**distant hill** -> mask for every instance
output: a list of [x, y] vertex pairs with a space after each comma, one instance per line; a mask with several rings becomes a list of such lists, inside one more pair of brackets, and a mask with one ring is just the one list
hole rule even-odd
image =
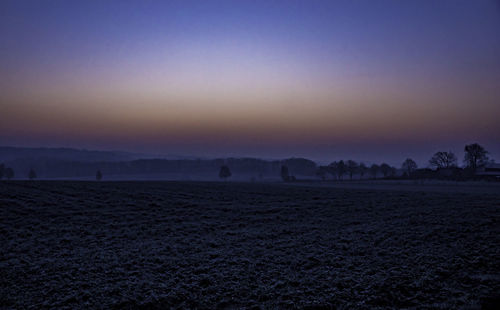
[[0, 148], [0, 162], [7, 162], [17, 160], [55, 159], [61, 160], [85, 162], [106, 161], [126, 161], [140, 158], [136, 154], [124, 152], [110, 151], [97, 151], [80, 149], [64, 148], [35, 148], [13, 147], [8, 147], [4, 146]]
[[16, 160], [58, 160], [84, 162], [100, 162], [104, 161], [108, 162], [129, 161], [139, 159], [195, 159], [187, 156], [169, 155], [163, 155], [140, 153], [135, 153], [119, 151], [102, 151], [68, 148], [36, 148], [20, 147], [0, 146], [0, 162], [8, 162]]

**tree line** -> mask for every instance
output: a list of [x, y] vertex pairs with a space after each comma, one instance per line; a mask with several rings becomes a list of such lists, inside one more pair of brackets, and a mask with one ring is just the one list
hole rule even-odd
[[[419, 169], [415, 161], [409, 157], [404, 161], [399, 169], [386, 163], [367, 165], [365, 163], [352, 160], [345, 160], [334, 161], [328, 165], [319, 167], [312, 161], [301, 158], [293, 158], [281, 161], [267, 161], [249, 158], [235, 159], [236, 158], [209, 160], [138, 160], [130, 162], [106, 163], [80, 163], [64, 162], [58, 166], [51, 167], [67, 167], [87, 176], [89, 168], [99, 165], [107, 168], [109, 173], [124, 172], [166, 172], [177, 171], [182, 172], [211, 171], [219, 163], [219, 177], [225, 180], [232, 176], [230, 167], [234, 167], [238, 173], [257, 173], [262, 180], [264, 173], [277, 176], [277, 172], [284, 182], [292, 182], [296, 180], [296, 176], [289, 171], [305, 176], [316, 176], [323, 180], [329, 175], [336, 180], [343, 180], [347, 178], [351, 180], [356, 176], [360, 179], [370, 178], [375, 179], [379, 177], [386, 178], [431, 178], [443, 176], [458, 179], [465, 179], [473, 176], [478, 168], [493, 162], [488, 157], [488, 150], [476, 143], [464, 146], [464, 167], [459, 169], [457, 156], [452, 151], [438, 151], [429, 160], [429, 166], [435, 170], [427, 168]], [[13, 168], [0, 164], [0, 179], [13, 179], [15, 175]], [[27, 174], [28, 178], [32, 180], [38, 177], [34, 169], [30, 168]], [[103, 177], [101, 169], [96, 169], [95, 178], [100, 181]]]
[[397, 174], [397, 168], [390, 165], [386, 163], [379, 164], [373, 164], [369, 166], [362, 162], [359, 163], [353, 160], [341, 161], [335, 161], [326, 166], [322, 166], [318, 167], [317, 176], [324, 180], [325, 180], [328, 174], [332, 176], [335, 179], [339, 180], [343, 180], [345, 176], [352, 180], [355, 175], [359, 175], [359, 179], [363, 179], [367, 176], [371, 176], [371, 178], [375, 179], [381, 174], [384, 178], [395, 177]]
[[[362, 162], [357, 162], [353, 160], [345, 160], [335, 161], [325, 166], [318, 166], [315, 175], [324, 181], [329, 174], [334, 180], [342, 180], [347, 176], [351, 181], [357, 174], [360, 180], [369, 177], [376, 179], [380, 176], [386, 179], [393, 178], [441, 178], [445, 177], [457, 179], [466, 179], [475, 176], [476, 169], [492, 162], [487, 156], [488, 152], [480, 144], [474, 143], [464, 146], [464, 168], [459, 168], [456, 155], [450, 151], [440, 151], [435, 153], [429, 160], [429, 167], [434, 168], [434, 170], [428, 168], [418, 169], [418, 165], [413, 159], [409, 158], [404, 160], [398, 174], [398, 168], [385, 163], [377, 164], [373, 164], [369, 166]], [[283, 181], [288, 182], [296, 181], [296, 177], [291, 174], [288, 166], [285, 164], [281, 166], [280, 176]], [[225, 180], [232, 175], [228, 166], [225, 165], [220, 168], [219, 177]], [[443, 171], [447, 173], [439, 173]]]
[[[417, 178], [421, 177], [426, 178], [440, 177], [469, 178], [475, 175], [477, 168], [482, 167], [493, 162], [487, 157], [488, 152], [480, 144], [474, 143], [464, 146], [464, 152], [465, 152], [463, 161], [465, 166], [462, 168], [458, 168], [458, 160], [455, 154], [450, 151], [440, 151], [435, 153], [429, 160], [429, 166], [435, 170], [427, 168], [419, 169], [417, 164], [412, 158], [407, 158], [401, 165], [400, 174], [398, 174], [398, 169], [385, 163], [379, 165], [375, 164], [368, 166], [363, 163], [358, 163], [352, 160], [345, 160], [335, 161], [328, 165], [318, 167], [316, 175], [325, 181], [327, 175], [331, 175], [334, 179], [341, 180], [347, 175], [352, 181], [354, 175], [358, 175], [361, 180], [367, 175], [374, 179], [381, 175], [385, 178]], [[447, 172], [439, 174], [443, 171]]]

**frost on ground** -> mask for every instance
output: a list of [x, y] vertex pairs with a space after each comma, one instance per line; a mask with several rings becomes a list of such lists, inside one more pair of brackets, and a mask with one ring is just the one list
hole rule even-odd
[[328, 308], [477, 308], [493, 306], [500, 301], [500, 193], [480, 194], [452, 192], [385, 191], [379, 190], [289, 186], [277, 184], [168, 182], [1, 182], [0, 188], [0, 307], [15, 308], [291, 308], [321, 307]]

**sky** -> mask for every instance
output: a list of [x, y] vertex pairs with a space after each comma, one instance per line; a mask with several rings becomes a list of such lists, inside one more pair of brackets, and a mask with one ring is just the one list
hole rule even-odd
[[500, 0], [383, 1], [207, 1], [22, 1], [2, 0], [0, 7], [0, 145], [62, 147], [215, 157], [248, 156], [271, 158], [305, 157], [325, 163], [348, 158], [370, 162], [385, 161], [397, 165], [409, 156], [423, 167], [435, 151], [453, 151], [462, 159], [464, 144], [478, 142], [490, 152], [490, 157], [500, 159]]

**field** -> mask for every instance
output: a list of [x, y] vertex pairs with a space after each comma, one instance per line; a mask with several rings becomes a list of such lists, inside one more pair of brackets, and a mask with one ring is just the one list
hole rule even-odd
[[396, 185], [386, 187], [291, 185], [274, 183], [122, 182], [19, 181], [0, 183], [0, 307], [6, 308], [222, 308], [388, 308], [492, 308], [500, 299], [500, 193], [495, 186], [482, 191], [461, 187], [443, 190], [428, 190], [424, 187]]

